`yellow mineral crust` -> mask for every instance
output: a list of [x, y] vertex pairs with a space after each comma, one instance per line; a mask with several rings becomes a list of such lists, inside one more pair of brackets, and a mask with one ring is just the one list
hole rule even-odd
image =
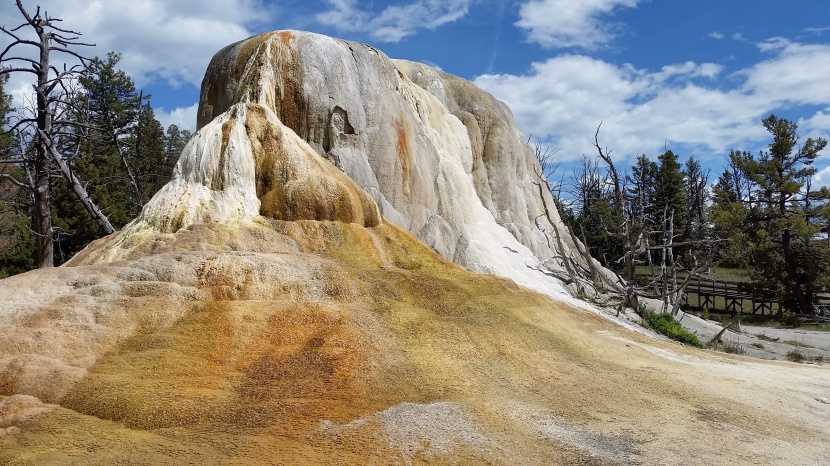
[[497, 277], [471, 273], [447, 261], [400, 228], [385, 223], [372, 227], [337, 221], [259, 219], [249, 224], [197, 224], [157, 238], [154, 251], [116, 263], [35, 271], [3, 280], [0, 296], [0, 464], [618, 464], [819, 464], [826, 456], [830, 409], [820, 401], [830, 386], [830, 374], [825, 367], [750, 360], [659, 341], [625, 330], [594, 314], [579, 311]]

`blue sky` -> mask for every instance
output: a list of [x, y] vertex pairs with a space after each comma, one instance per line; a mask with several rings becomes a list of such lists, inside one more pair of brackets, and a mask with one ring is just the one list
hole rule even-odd
[[[223, 46], [257, 33], [286, 28], [307, 30], [372, 44], [391, 57], [425, 62], [472, 81], [509, 104], [522, 132], [559, 149], [558, 155], [566, 162], [593, 155], [592, 138], [597, 125], [602, 122], [601, 143], [609, 148], [621, 167], [628, 167], [638, 153], [655, 158], [666, 146], [685, 158], [692, 155], [711, 167], [715, 179], [730, 148], [758, 152], [769, 142], [759, 120], [772, 113], [799, 123], [801, 137], [830, 136], [830, 2], [810, 0], [777, 1], [763, 0], [700, 0], [693, 2], [670, 0], [406, 0], [363, 2], [352, 0], [177, 0], [42, 0], [39, 4], [97, 46], [90, 53], [101, 55], [112, 49], [123, 54], [122, 66], [152, 97], [161, 123], [194, 127], [199, 82], [210, 57]], [[13, 0], [0, 0], [0, 23], [8, 25], [19, 23]], [[815, 164], [822, 171], [816, 181], [830, 186], [830, 149]], [[17, 80], [11, 84], [20, 100], [27, 87]]]

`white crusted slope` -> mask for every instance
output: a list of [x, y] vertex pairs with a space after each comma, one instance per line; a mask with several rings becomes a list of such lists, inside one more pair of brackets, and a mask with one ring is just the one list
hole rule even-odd
[[574, 268], [589, 269], [558, 215], [552, 197], [539, 186], [538, 163], [514, 123], [509, 108], [470, 83], [425, 66], [404, 62], [393, 62], [381, 52], [369, 46], [305, 32], [281, 31], [256, 36], [229, 46], [217, 53], [205, 74], [199, 110], [199, 125], [204, 125], [237, 102], [255, 102], [271, 108], [285, 125], [291, 128], [319, 154], [330, 160], [373, 196], [385, 218], [409, 230], [443, 256], [474, 271], [500, 275], [555, 296], [566, 291], [559, 277], [568, 277], [563, 260], [572, 261]]

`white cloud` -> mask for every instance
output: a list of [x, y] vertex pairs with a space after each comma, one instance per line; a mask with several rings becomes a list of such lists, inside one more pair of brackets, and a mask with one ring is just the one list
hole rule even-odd
[[801, 105], [820, 106], [826, 109], [798, 122], [802, 137], [828, 137], [830, 133], [830, 89], [825, 82], [830, 73], [830, 45], [808, 45], [775, 39], [758, 45], [770, 58], [732, 75], [734, 88], [722, 89], [715, 80], [723, 70], [718, 64], [688, 62], [666, 66], [656, 72], [636, 68], [630, 65], [616, 65], [581, 55], [558, 56], [533, 65], [527, 75], [482, 75], [474, 82], [511, 106], [520, 129], [562, 149], [560, 155], [565, 159], [574, 159], [595, 152], [591, 144], [597, 125], [602, 121], [601, 142], [614, 149], [618, 157], [629, 158], [643, 152], [655, 156], [667, 143], [669, 148], [681, 146], [698, 158], [725, 154], [731, 148], [755, 151], [766, 146], [768, 135], [759, 121], [772, 112], [786, 118], [787, 110]]
[[[111, 50], [123, 54], [119, 66], [141, 86], [158, 76], [174, 85], [192, 84], [198, 86], [208, 62], [214, 53], [224, 46], [251, 35], [249, 27], [265, 18], [272, 11], [259, 0], [180, 0], [173, 2], [157, 0], [38, 0], [38, 4], [53, 17], [62, 19], [61, 27], [81, 32], [83, 41], [96, 43], [95, 47], [78, 49], [83, 55], [102, 56]], [[0, 18], [4, 25], [17, 25], [23, 21], [13, 2], [4, 2]], [[35, 2], [26, 2], [33, 13]]]
[[716, 40], [721, 40], [725, 37], [723, 33], [715, 31], [715, 32], [710, 33], [708, 36]]
[[817, 104], [830, 103], [830, 88], [827, 84], [827, 78], [830, 74], [830, 44], [802, 44], [779, 38], [775, 38], [757, 45], [762, 52], [773, 54], [772, 58], [761, 62], [750, 68], [738, 73], [745, 78], [747, 90], [755, 94], [768, 96], [771, 101], [790, 104]]
[[368, 12], [359, 9], [358, 0], [325, 0], [330, 6], [329, 10], [317, 14], [316, 17], [319, 22], [323, 24], [333, 26], [338, 29], [348, 31], [359, 31], [365, 29], [367, 24], [371, 18]]
[[812, 179], [812, 184], [811, 188], [817, 190], [822, 187], [826, 187], [830, 190], [830, 166], [818, 172]]
[[511, 106], [520, 129], [563, 149], [560, 154], [564, 160], [572, 160], [595, 153], [591, 144], [597, 125], [602, 121], [601, 142], [614, 149], [620, 157], [630, 157], [644, 152], [653, 156], [668, 143], [670, 148], [679, 144], [704, 147], [711, 151], [724, 151], [735, 145], [763, 136], [764, 131], [759, 123], [760, 117], [767, 108], [754, 101], [753, 96], [734, 91], [726, 92], [697, 84], [695, 78], [711, 78], [722, 70], [718, 65], [689, 62], [665, 67], [657, 72], [650, 72], [628, 65], [618, 66], [582, 55], [566, 55], [533, 64], [530, 74], [522, 76], [500, 75], [483, 75], [474, 80], [477, 84]]
[[667, 65], [663, 67], [659, 73], [654, 74], [654, 80], [662, 82], [674, 77], [678, 77], [686, 79], [695, 77], [714, 78], [724, 69], [721, 65], [710, 63], [699, 64], [689, 61], [682, 64]]
[[176, 108], [169, 112], [162, 107], [155, 109], [154, 110], [156, 118], [165, 130], [172, 124], [176, 125], [181, 129], [186, 129], [190, 131], [195, 131], [195, 129], [197, 118], [198, 103], [187, 107], [182, 107]]
[[576, 47], [591, 49], [604, 45], [611, 41], [615, 35], [615, 28], [613, 24], [603, 23], [600, 19], [611, 15], [620, 8], [634, 8], [643, 0], [531, 0], [522, 4], [519, 11], [519, 20], [515, 25], [526, 30], [530, 41], [538, 43], [544, 47], [551, 48]]
[[374, 38], [384, 42], [398, 42], [416, 33], [418, 29], [434, 29], [448, 23], [454, 22], [466, 15], [473, 0], [418, 0], [401, 5], [390, 5], [377, 14], [365, 8], [356, 0], [325, 0], [330, 6], [329, 10], [316, 15], [317, 20], [322, 24], [333, 27], [342, 31], [369, 33]]
[[824, 32], [830, 31], [830, 26], [826, 26], [828, 27], [809, 27], [804, 29], [804, 32], [819, 34], [823, 33]]
[[[814, 115], [808, 118], [800, 118], [797, 123], [799, 129], [799, 133], [804, 137], [816, 138], [820, 137], [830, 141], [830, 108], [827, 108], [822, 111], [815, 112]], [[830, 160], [830, 151], [823, 151], [826, 152], [819, 155]]]

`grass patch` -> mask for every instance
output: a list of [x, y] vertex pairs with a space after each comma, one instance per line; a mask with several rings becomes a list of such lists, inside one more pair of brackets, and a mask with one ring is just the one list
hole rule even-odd
[[722, 351], [732, 354], [746, 354], [742, 344], [736, 343], [732, 343], [726, 342], [723, 346]]
[[742, 355], [746, 353], [745, 352], [743, 345], [739, 343], [734, 343], [726, 341], [717, 341], [709, 346], [709, 348], [718, 351], [724, 352], [730, 354], [738, 354]]
[[712, 265], [711, 270], [711, 274], [706, 277], [722, 280], [746, 282], [750, 282], [749, 271], [745, 269], [735, 268], [730, 268]]
[[750, 344], [752, 346], [759, 349], [764, 349], [765, 347], [762, 343], [754, 342]]
[[814, 348], [813, 346], [800, 342], [792, 340], [787, 340], [782, 342], [782, 343], [789, 344], [789, 345], [803, 348]]
[[805, 356], [800, 351], [796, 350], [792, 350], [788, 352], [786, 356], [789, 361], [799, 363], [803, 363]]
[[644, 310], [644, 322], [646, 326], [671, 339], [679, 342], [697, 347], [702, 347], [697, 336], [683, 329], [680, 323], [676, 321], [670, 313], [660, 314], [648, 310]]
[[[706, 278], [710, 279], [731, 281], [750, 282], [749, 271], [745, 269], [734, 268], [730, 268], [713, 265], [710, 269], [711, 273], [702, 275]], [[647, 277], [652, 275], [652, 271], [648, 265], [640, 265], [635, 267], [635, 270], [638, 276]], [[655, 275], [660, 273], [659, 266], [655, 266], [654, 271]]]
[[820, 355], [816, 355], [811, 358], [812, 361], [816, 363], [821, 364], [823, 363], [825, 359], [824, 356]]

